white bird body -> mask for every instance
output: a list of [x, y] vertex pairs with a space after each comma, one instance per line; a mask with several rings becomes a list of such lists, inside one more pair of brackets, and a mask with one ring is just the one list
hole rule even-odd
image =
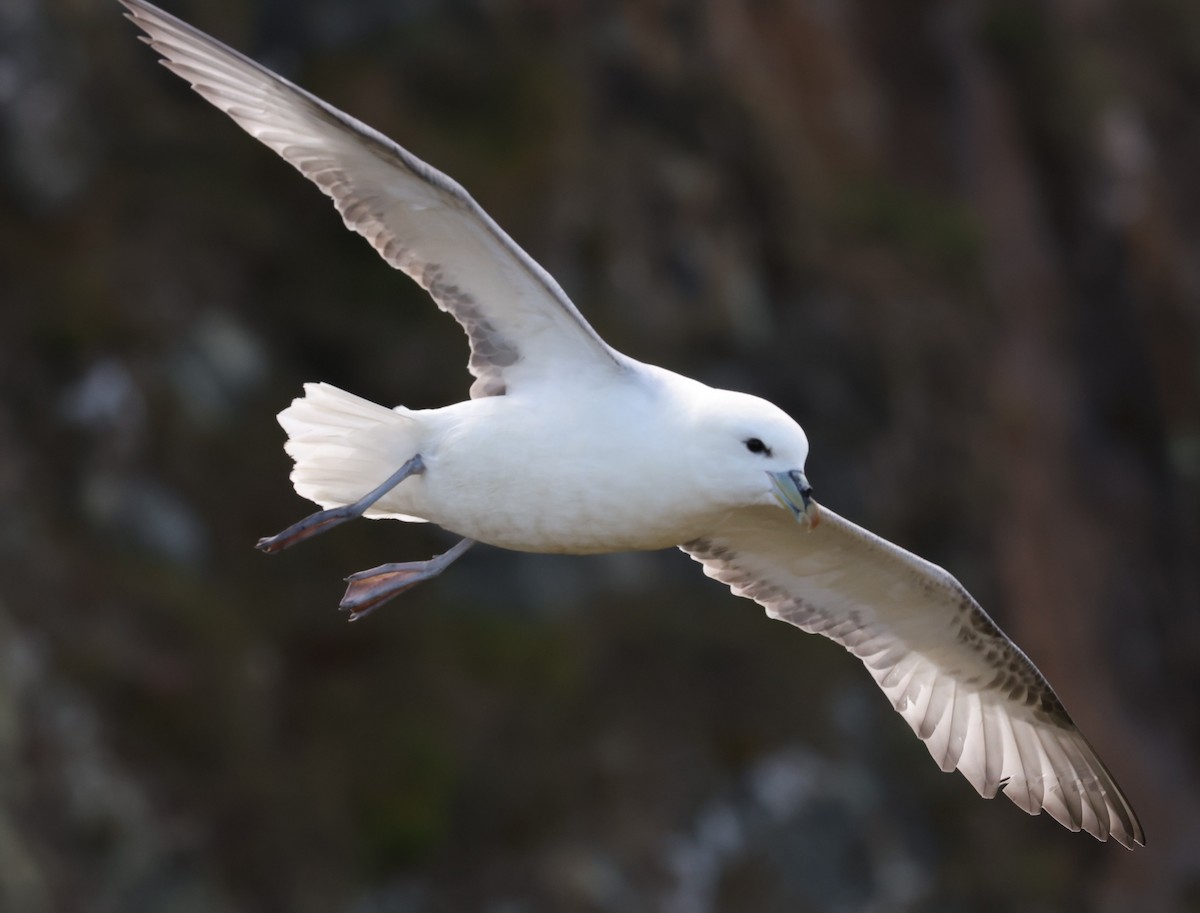
[[[748, 503], [775, 504], [763, 480], [771, 462], [746, 453], [739, 443], [755, 429], [774, 423], [808, 447], [800, 427], [770, 403], [744, 394], [716, 390], [672, 372], [658, 369], [627, 374], [606, 387], [606, 396], [595, 398], [593, 382], [536, 385], [534, 391], [473, 399], [430, 410], [387, 409], [330, 386], [314, 384], [279, 417], [289, 436], [287, 450], [296, 460], [293, 480], [299, 493], [325, 508], [346, 504], [377, 485], [416, 452], [422, 455], [426, 470], [401, 482], [364, 513], [368, 517], [426, 520], [473, 540], [517, 551], [581, 554], [668, 548], [704, 536], [729, 511]], [[740, 492], [722, 484], [720, 462], [688, 458], [706, 451], [679, 445], [700, 435], [713, 418], [712, 409], [697, 412], [696, 402], [724, 402], [733, 425], [725, 460], [753, 465], [752, 484]], [[805, 453], [778, 452], [772, 458], [780, 466], [803, 464]], [[756, 424], [748, 417], [756, 411], [764, 417]]]
[[259, 545], [274, 549], [356, 515], [430, 521], [468, 538], [441, 557], [413, 565], [388, 565], [351, 577], [404, 583], [420, 568], [425, 580], [461, 554], [471, 539], [521, 551], [591, 553], [678, 546], [704, 565], [705, 573], [765, 607], [770, 616], [833, 639], [859, 658], [944, 771], [957, 768], [987, 798], [1000, 790], [1031, 815], [1044, 809], [1067, 827], [1130, 846], [1144, 842], [1144, 832], [1126, 798], [1040, 673], [950, 574], [813, 503], [803, 472], [809, 444], [799, 425], [765, 400], [720, 389], [629, 359], [603, 342], [553, 279], [512, 241], [460, 186], [387, 138], [144, 0], [121, 0], [165, 65], [330, 196], [348, 227], [366, 238], [386, 261], [413, 278], [464, 327], [471, 345], [472, 399], [434, 410], [388, 409], [327, 385], [313, 384], [279, 416], [294, 463], [295, 491], [327, 509]]

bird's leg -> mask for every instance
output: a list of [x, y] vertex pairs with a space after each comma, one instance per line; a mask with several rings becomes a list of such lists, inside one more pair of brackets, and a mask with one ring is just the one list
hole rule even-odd
[[316, 512], [293, 524], [278, 534], [260, 539], [255, 547], [267, 553], [276, 553], [342, 523], [359, 517], [385, 495], [408, 477], [423, 472], [425, 467], [419, 454], [410, 459], [380, 485], [353, 503]]
[[384, 603], [421, 582], [437, 576], [474, 544], [474, 540], [464, 538], [444, 553], [425, 561], [385, 564], [369, 570], [356, 573], [347, 578], [349, 586], [338, 608], [351, 612], [350, 620], [355, 621], [367, 615]]

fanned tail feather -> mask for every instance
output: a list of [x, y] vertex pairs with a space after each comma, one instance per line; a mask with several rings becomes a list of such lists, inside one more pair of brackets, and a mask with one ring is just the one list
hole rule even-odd
[[[309, 383], [304, 386], [305, 393], [277, 416], [288, 437], [285, 449], [296, 463], [290, 477], [296, 492], [326, 509], [353, 502], [377, 486], [417, 452], [419, 426], [410, 413], [387, 408], [325, 383]], [[424, 520], [389, 508], [395, 497], [390, 493], [363, 515], [373, 518], [394, 518], [419, 522]]]

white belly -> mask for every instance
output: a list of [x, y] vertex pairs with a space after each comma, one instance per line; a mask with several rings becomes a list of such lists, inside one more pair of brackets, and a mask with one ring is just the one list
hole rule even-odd
[[[431, 420], [431, 434], [423, 449], [426, 472], [403, 483], [388, 503], [393, 510], [425, 518], [457, 534], [508, 549], [539, 552], [586, 553], [667, 548], [696, 537], [713, 523], [712, 515], [698, 509], [707, 502], [690, 490], [682, 467], [656, 432], [631, 438], [626, 432], [641, 421], [637, 401], [606, 415], [581, 415], [571, 402], [540, 403], [532, 410], [516, 397], [503, 396], [464, 403], [421, 415]], [[620, 467], [638, 466], [636, 474]]]

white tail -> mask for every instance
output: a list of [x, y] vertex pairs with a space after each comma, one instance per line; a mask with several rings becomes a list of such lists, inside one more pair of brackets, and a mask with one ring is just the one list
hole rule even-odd
[[[277, 416], [288, 437], [284, 450], [296, 461], [291, 477], [296, 492], [325, 509], [354, 502], [385, 480], [418, 451], [419, 426], [412, 416], [403, 411], [395, 411], [344, 391], [327, 383], [309, 383], [304, 386], [305, 393]], [[421, 522], [420, 518], [398, 513], [388, 508], [390, 497], [386, 495], [376, 506], [366, 511], [365, 516], [375, 518], [388, 517]]]

